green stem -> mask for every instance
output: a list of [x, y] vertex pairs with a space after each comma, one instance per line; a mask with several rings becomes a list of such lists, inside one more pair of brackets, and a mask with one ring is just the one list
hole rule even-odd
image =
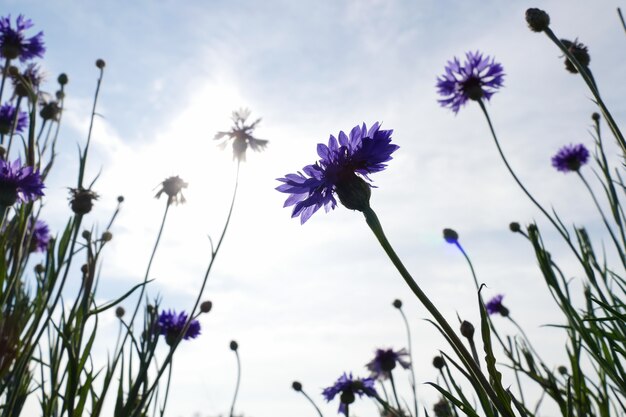
[[304, 390], [301, 389], [300, 391], [311, 404], [315, 409], [320, 417], [323, 417], [323, 415], [321, 411], [310, 396], [305, 393]]
[[239, 354], [237, 349], [233, 350], [234, 354], [235, 352], [237, 363], [237, 373], [236, 386], [235, 388], [233, 400], [231, 405], [229, 417], [234, 417], [234, 408], [236, 401], [240, 385], [241, 375], [241, 366]]
[[401, 410], [401, 405], [398, 398], [395, 383], [392, 372], [390, 370], [389, 374], [389, 378], [391, 383], [392, 389], [398, 410]]
[[482, 372], [476, 364], [471, 354], [465, 347], [463, 343], [443, 316], [414, 280], [397, 255], [385, 235], [377, 216], [370, 206], [363, 211], [367, 223], [388, 256], [407, 284], [419, 300], [430, 313], [441, 328], [444, 333], [449, 339], [453, 347], [468, 369], [503, 416], [515, 416], [512, 412], [499, 398]]
[[416, 390], [416, 382], [414, 368], [413, 364], [412, 345], [412, 341], [409, 323], [401, 307], [398, 309], [403, 319], [405, 326], [407, 334], [408, 346], [410, 363], [411, 379], [411, 384], [412, 392], [414, 399], [414, 408], [415, 412], [414, 416], [417, 417], [418, 415], [418, 406]]

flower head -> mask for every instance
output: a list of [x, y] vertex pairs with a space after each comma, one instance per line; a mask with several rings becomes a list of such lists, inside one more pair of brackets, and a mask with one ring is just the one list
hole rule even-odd
[[10, 14], [9, 16], [0, 18], [0, 56], [7, 59], [14, 59], [18, 58], [23, 62], [36, 57], [42, 57], [45, 50], [43, 42], [43, 31], [29, 38], [23, 33], [34, 25], [30, 19], [25, 19], [23, 15], [19, 15], [16, 20], [15, 28], [12, 27]]
[[483, 99], [489, 100], [494, 93], [503, 85], [504, 74], [503, 67], [488, 56], [484, 56], [479, 51], [473, 52], [466, 52], [466, 61], [462, 64], [456, 56], [449, 62], [445, 69], [445, 73], [441, 77], [437, 78], [437, 88], [439, 95], [443, 97], [437, 101], [444, 107], [449, 107], [455, 114], [469, 99], [477, 101]]
[[0, 106], [0, 134], [5, 135], [10, 134], [12, 130], [15, 121], [15, 128], [13, 133], [21, 133], [26, 127], [28, 123], [28, 117], [26, 113], [17, 109], [7, 102], [6, 104]]
[[[177, 313], [171, 309], [160, 313], [158, 319], [158, 333], [166, 337], [166, 343], [171, 346], [181, 334], [188, 320], [188, 315], [184, 312]], [[198, 320], [191, 320], [190, 324], [182, 338], [186, 340], [196, 338], [200, 333], [201, 327]]]
[[506, 318], [509, 314], [509, 310], [502, 303], [504, 295], [500, 294], [495, 296], [487, 302], [485, 306], [488, 314], [491, 315], [499, 313]]
[[75, 214], [81, 215], [88, 214], [92, 210], [93, 206], [93, 202], [99, 198], [99, 195], [95, 192], [89, 189], [85, 189], [81, 187], [77, 188], [69, 188], [70, 196], [70, 206], [72, 210]]
[[579, 144], [577, 145], [571, 145], [562, 147], [552, 158], [552, 164], [557, 170], [565, 173], [579, 170], [581, 166], [587, 163], [589, 156], [589, 152], [583, 144]]
[[365, 124], [353, 128], [348, 136], [342, 130], [336, 139], [332, 134], [329, 139], [328, 145], [318, 144], [317, 151], [320, 158], [315, 164], [305, 166], [302, 173], [289, 174], [277, 180], [284, 183], [276, 188], [278, 191], [291, 194], [285, 202], [284, 207], [294, 206], [292, 217], [300, 216], [302, 225], [320, 208], [324, 207], [327, 212], [338, 205], [334, 196], [336, 193], [343, 205], [350, 209], [362, 211], [369, 204], [370, 184], [364, 180], [371, 181], [367, 175], [384, 170], [388, 161], [392, 159], [391, 154], [400, 147], [391, 143], [392, 130], [380, 130], [380, 125], [376, 123], [368, 130]]
[[398, 351], [394, 351], [393, 349], [377, 349], [375, 352], [375, 356], [373, 360], [369, 362], [366, 366], [371, 372], [373, 378], [380, 379], [385, 379], [389, 378], [391, 372], [395, 367], [398, 362], [404, 369], [408, 369], [410, 366], [410, 362], [406, 359], [410, 356], [404, 348]]
[[7, 207], [13, 205], [16, 201], [29, 202], [35, 200], [36, 198], [44, 195], [43, 190], [44, 186], [40, 174], [30, 166], [22, 166], [20, 159], [10, 163], [0, 158], [0, 206]]
[[173, 203], [177, 204], [181, 203], [182, 204], [186, 202], [186, 200], [182, 193], [182, 189], [188, 187], [188, 183], [184, 182], [179, 176], [174, 176], [166, 178], [161, 184], [162, 188], [161, 188], [154, 197], [158, 199], [164, 192], [168, 197], [168, 205]]
[[40, 84], [42, 83], [45, 77], [39, 66], [34, 63], [29, 63], [20, 75], [19, 71], [12, 75], [12, 81], [16, 96], [25, 97], [38, 93]]
[[30, 244], [30, 248], [31, 252], [45, 252], [47, 249], [51, 238], [50, 233], [49, 227], [44, 221], [40, 220], [36, 220], [32, 226], [32, 232]]
[[[565, 39], [561, 39], [561, 42], [568, 50], [574, 57], [583, 67], [587, 68], [590, 63], [590, 56], [587, 47], [576, 39], [574, 41], [570, 41]], [[566, 70], [574, 74], [578, 73], [578, 71], [572, 62], [567, 58], [565, 58], [565, 64]]]
[[347, 414], [346, 411], [346, 405], [354, 402], [356, 393], [359, 397], [365, 395], [372, 398], [377, 396], [374, 386], [376, 381], [372, 378], [354, 379], [352, 373], [348, 374], [345, 373], [331, 386], [323, 390], [322, 394], [329, 403], [338, 394], [340, 394], [340, 400], [339, 413]]
[[540, 9], [536, 8], [528, 8], [525, 13], [525, 17], [530, 29], [535, 32], [541, 32], [549, 27], [550, 19], [549, 15], [544, 11]]
[[240, 161], [246, 161], [246, 152], [248, 147], [257, 152], [265, 149], [269, 141], [268, 140], [258, 139], [252, 136], [254, 130], [262, 119], [259, 118], [250, 124], [246, 124], [246, 121], [252, 112], [248, 109], [242, 109], [232, 112], [232, 117], [233, 125], [229, 131], [221, 131], [216, 134], [214, 140], [220, 140], [224, 139], [220, 146], [225, 147], [230, 140], [232, 140], [233, 145], [233, 159]]

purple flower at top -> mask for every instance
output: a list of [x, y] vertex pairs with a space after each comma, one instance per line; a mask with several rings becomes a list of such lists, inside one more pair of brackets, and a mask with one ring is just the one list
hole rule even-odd
[[[189, 316], [184, 312], [177, 313], [173, 310], [161, 311], [158, 320], [158, 331], [160, 334], [165, 336], [168, 345], [172, 345], [182, 332]], [[201, 327], [199, 321], [194, 319], [190, 323], [189, 327], [183, 336], [185, 340], [196, 338], [200, 333]]]
[[15, 28], [12, 27], [10, 14], [9, 16], [0, 18], [0, 56], [6, 59], [18, 59], [23, 62], [36, 57], [43, 57], [45, 50], [43, 42], [43, 31], [29, 38], [25, 36], [24, 32], [33, 26], [33, 22], [22, 15], [17, 16]]
[[342, 130], [336, 138], [331, 135], [327, 145], [318, 144], [317, 152], [320, 159], [314, 164], [305, 166], [302, 173], [289, 174], [277, 180], [284, 183], [276, 188], [278, 191], [291, 194], [285, 202], [284, 207], [294, 206], [292, 217], [300, 216], [302, 225], [320, 208], [324, 207], [327, 212], [336, 207], [337, 203], [334, 195], [337, 194], [341, 202], [348, 208], [362, 211], [368, 203], [371, 184], [363, 180], [371, 181], [368, 175], [384, 170], [388, 161], [392, 159], [391, 154], [400, 147], [391, 143], [392, 130], [381, 130], [378, 122], [368, 130], [365, 124], [353, 128], [347, 136]]
[[49, 227], [44, 221], [40, 220], [36, 220], [32, 229], [32, 233], [31, 237], [30, 248], [32, 252], [45, 252], [51, 239]]
[[579, 170], [581, 166], [587, 163], [589, 156], [589, 152], [583, 144], [579, 144], [577, 145], [571, 145], [562, 147], [552, 158], [552, 165], [559, 171], [566, 173]]
[[386, 379], [390, 377], [391, 372], [395, 367], [398, 362], [404, 369], [408, 369], [410, 367], [410, 363], [407, 359], [409, 356], [408, 352], [403, 348], [397, 352], [392, 349], [377, 349], [375, 352], [375, 356], [373, 360], [369, 362], [366, 366], [372, 373], [372, 377], [378, 379]]
[[331, 386], [323, 390], [322, 393], [323, 397], [329, 402], [333, 400], [336, 395], [340, 394], [340, 404], [338, 412], [347, 415], [346, 409], [346, 405], [354, 402], [356, 393], [359, 397], [365, 395], [372, 398], [377, 396], [374, 386], [376, 381], [372, 378], [360, 378], [354, 379], [351, 372], [349, 375], [344, 372], [342, 376]]
[[18, 158], [12, 164], [0, 158], [0, 207], [6, 207], [11, 206], [18, 201], [27, 202], [35, 200], [36, 198], [44, 195], [43, 190], [44, 186], [39, 172], [34, 170], [32, 166], [22, 166], [21, 162]]
[[449, 61], [445, 69], [445, 74], [437, 78], [437, 88], [439, 95], [443, 97], [437, 101], [444, 107], [449, 107], [455, 114], [470, 99], [475, 101], [483, 99], [489, 100], [498, 89], [503, 86], [504, 74], [503, 68], [501, 64], [495, 62], [493, 58], [484, 55], [479, 51], [473, 52], [466, 52], [466, 60], [462, 65], [458, 58], [454, 57], [452, 61]]
[[0, 134], [5, 135], [10, 133], [13, 126], [14, 120], [16, 116], [16, 112], [18, 112], [15, 127], [14, 133], [21, 133], [27, 127], [28, 121], [28, 117], [26, 113], [22, 111], [18, 111], [15, 107], [8, 103], [0, 106]]
[[505, 317], [509, 315], [509, 310], [502, 303], [504, 295], [500, 294], [495, 296], [487, 302], [485, 306], [488, 314], [491, 315], [498, 313]]

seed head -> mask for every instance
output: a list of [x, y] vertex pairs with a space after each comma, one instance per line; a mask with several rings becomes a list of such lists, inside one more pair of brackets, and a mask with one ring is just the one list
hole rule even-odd
[[200, 304], [200, 311], [203, 313], [207, 313], [211, 311], [212, 307], [212, 302], [208, 300], [206, 301], [205, 301]]
[[544, 11], [540, 9], [536, 8], [530, 8], [526, 10], [525, 17], [529, 27], [532, 31], [537, 32], [541, 32], [549, 27], [550, 19], [549, 15]]

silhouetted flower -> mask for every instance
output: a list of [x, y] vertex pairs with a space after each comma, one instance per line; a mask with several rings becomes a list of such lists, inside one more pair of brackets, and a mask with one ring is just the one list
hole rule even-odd
[[11, 77], [14, 88], [15, 95], [23, 97], [38, 93], [40, 84], [44, 81], [44, 76], [39, 66], [34, 63], [29, 63], [20, 75], [18, 71]]
[[552, 157], [552, 164], [557, 170], [565, 173], [579, 170], [581, 166], [588, 162], [589, 152], [583, 144], [579, 144], [577, 145], [573, 145], [565, 146], [558, 151], [556, 155]]
[[[590, 56], [587, 47], [576, 39], [574, 41], [570, 41], [565, 39], [561, 39], [561, 43], [565, 46], [578, 62], [580, 64], [585, 68], [589, 66], [590, 62]], [[565, 61], [565, 66], [568, 71], [575, 74], [579, 72], [578, 71], [572, 62], [566, 56]]]
[[70, 196], [70, 206], [72, 210], [75, 214], [82, 215], [89, 213], [93, 207], [93, 202], [99, 198], [99, 195], [95, 192], [89, 189], [85, 189], [81, 187], [77, 188], [69, 188]]
[[495, 296], [490, 300], [486, 303], [485, 307], [489, 315], [492, 315], [498, 313], [505, 317], [509, 315], [509, 311], [502, 303], [504, 295], [500, 294]]
[[[10, 133], [13, 126], [15, 120], [15, 128], [14, 133], [21, 133], [27, 127], [28, 121], [28, 117], [26, 113], [22, 111], [20, 111], [10, 104], [6, 103], [0, 107], [0, 134], [6, 135]], [[17, 121], [15, 119], [17, 111]]]
[[410, 367], [410, 363], [406, 358], [410, 357], [408, 353], [404, 348], [396, 352], [392, 349], [376, 349], [374, 359], [366, 365], [367, 369], [371, 371], [373, 378], [380, 379], [388, 379], [391, 372], [396, 366], [398, 362], [404, 369], [408, 369]]
[[36, 198], [44, 195], [43, 191], [44, 185], [38, 171], [34, 170], [31, 166], [22, 166], [20, 160], [15, 160], [12, 164], [0, 158], [0, 206], [7, 207], [13, 205], [16, 201], [29, 202], [35, 200]]
[[452, 411], [449, 404], [448, 403], [445, 398], [441, 398], [438, 402], [434, 404], [433, 409], [433, 410], [435, 417], [452, 417]]
[[14, 29], [11, 25], [11, 20], [10, 16], [0, 18], [0, 56], [7, 59], [18, 59], [23, 62], [36, 57], [43, 57], [45, 50], [43, 43], [43, 32], [40, 32], [30, 38], [26, 38], [24, 32], [33, 26], [31, 19], [25, 19], [23, 15], [19, 15], [16, 20], [16, 25]]
[[[181, 334], [188, 319], [188, 315], [184, 312], [177, 313], [172, 310], [170, 310], [160, 312], [158, 319], [158, 333], [164, 336], [168, 345], [172, 345]], [[198, 320], [192, 320], [190, 323], [188, 328], [182, 338], [186, 340], [196, 338], [200, 333], [201, 327]]]
[[540, 9], [536, 8], [528, 8], [525, 13], [525, 17], [530, 29], [535, 32], [541, 32], [549, 27], [550, 19], [549, 15], [544, 11]]
[[346, 404], [350, 404], [354, 402], [355, 398], [355, 394], [359, 396], [365, 395], [369, 397], [376, 397], [377, 395], [374, 386], [376, 381], [372, 378], [354, 379], [351, 373], [348, 376], [345, 372], [335, 383], [335, 384], [323, 390], [322, 394], [328, 402], [332, 401], [337, 394], [340, 394], [340, 400], [339, 413], [346, 414]]
[[174, 176], [166, 179], [161, 183], [162, 188], [161, 188], [154, 197], [158, 199], [164, 192], [168, 197], [168, 204], [174, 203], [177, 204], [181, 203], [182, 204], [186, 202], [186, 200], [182, 193], [182, 188], [187, 188], [188, 184], [182, 180], [179, 176]]
[[304, 173], [289, 174], [277, 180], [284, 183], [276, 188], [278, 191], [291, 194], [285, 202], [284, 207], [294, 205], [292, 217], [300, 216], [303, 225], [319, 208], [324, 207], [327, 212], [336, 207], [337, 203], [334, 197], [335, 192], [343, 205], [350, 209], [362, 211], [369, 206], [370, 184], [364, 180], [371, 181], [368, 175], [385, 169], [387, 161], [392, 159], [391, 154], [400, 147], [391, 143], [392, 130], [380, 130], [380, 123], [376, 123], [368, 130], [365, 124], [353, 128], [348, 136], [341, 130], [337, 139], [331, 134], [328, 145], [318, 144], [317, 150], [320, 160], [314, 164], [303, 167]]
[[252, 134], [255, 129], [262, 119], [260, 118], [248, 125], [246, 123], [247, 118], [250, 116], [251, 112], [249, 109], [240, 109], [233, 112], [231, 117], [233, 124], [230, 131], [221, 131], [216, 134], [214, 140], [221, 140], [227, 137], [220, 145], [223, 149], [229, 141], [233, 140], [233, 159], [240, 161], [246, 161], [246, 151], [248, 146], [255, 151], [260, 151], [266, 148], [269, 141], [255, 138]]
[[494, 93], [503, 85], [504, 74], [502, 65], [495, 62], [494, 59], [477, 51], [475, 52], [466, 52], [466, 60], [462, 65], [458, 58], [454, 57], [452, 61], [449, 61], [445, 69], [445, 73], [441, 77], [437, 78], [437, 88], [439, 95], [443, 97], [437, 101], [444, 107], [448, 107], [456, 113], [469, 99], [477, 101], [483, 99], [489, 100]]
[[45, 252], [51, 239], [49, 227], [44, 221], [40, 220], [36, 220], [32, 228], [32, 232], [30, 244], [30, 250], [34, 252]]

